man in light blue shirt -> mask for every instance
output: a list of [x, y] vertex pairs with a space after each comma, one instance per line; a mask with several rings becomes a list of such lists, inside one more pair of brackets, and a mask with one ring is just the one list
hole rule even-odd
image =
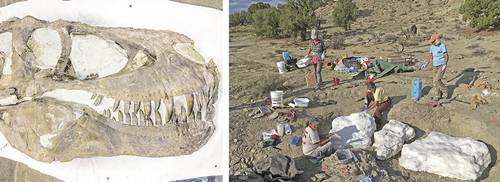
[[430, 57], [430, 61], [433, 67], [433, 91], [430, 93], [433, 93], [432, 99], [436, 100], [440, 100], [442, 98], [448, 98], [448, 93], [447, 88], [442, 81], [448, 62], [449, 58], [446, 46], [441, 40], [440, 34], [434, 33], [431, 37]]

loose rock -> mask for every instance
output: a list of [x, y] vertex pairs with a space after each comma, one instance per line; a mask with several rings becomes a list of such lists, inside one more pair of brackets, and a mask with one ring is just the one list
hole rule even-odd
[[335, 118], [332, 122], [332, 128], [329, 133], [335, 133], [337, 138], [333, 139], [333, 145], [335, 149], [344, 148], [365, 148], [369, 147], [372, 143], [371, 138], [375, 131], [376, 126], [374, 118], [367, 113], [362, 112], [358, 113], [354, 113], [349, 116], [343, 116]]
[[404, 143], [414, 138], [415, 136], [415, 132], [413, 128], [401, 122], [395, 120], [391, 120], [379, 131], [374, 134], [374, 143], [373, 145], [376, 149], [378, 159], [383, 160], [389, 159], [400, 152], [402, 148]]
[[399, 163], [404, 168], [416, 171], [425, 171], [443, 176], [465, 180], [475, 180], [481, 175], [491, 162], [491, 155], [486, 144], [470, 138], [461, 138], [449, 136], [445, 134], [437, 132], [432, 132], [425, 138], [403, 146]]

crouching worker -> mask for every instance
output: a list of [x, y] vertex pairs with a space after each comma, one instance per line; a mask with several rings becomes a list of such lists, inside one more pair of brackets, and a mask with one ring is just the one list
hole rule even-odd
[[381, 88], [376, 87], [375, 83], [371, 82], [368, 82], [367, 85], [367, 96], [366, 94], [368, 110], [375, 108], [375, 111], [373, 115], [374, 118], [377, 126], [377, 130], [380, 130], [382, 127], [382, 120], [383, 114], [386, 114], [389, 109], [391, 105], [391, 101], [390, 97], [387, 96], [384, 89], [380, 87]]
[[319, 128], [318, 130], [319, 125], [318, 121], [314, 118], [310, 118], [308, 121], [306, 128], [304, 130], [304, 134], [302, 138], [302, 148], [304, 155], [318, 159], [319, 159], [323, 158], [332, 154], [334, 150], [333, 147], [331, 140], [332, 142], [332, 134], [326, 136], [322, 138], [320, 138], [319, 133]]

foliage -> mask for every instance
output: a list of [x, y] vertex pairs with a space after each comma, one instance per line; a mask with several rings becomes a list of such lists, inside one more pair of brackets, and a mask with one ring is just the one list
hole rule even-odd
[[229, 16], [229, 20], [230, 26], [235, 26], [246, 25], [250, 24], [250, 21], [251, 17], [249, 13], [245, 11], [240, 12], [234, 13]]
[[279, 10], [276, 8], [265, 8], [267, 9], [262, 9], [258, 10], [253, 13], [252, 14], [252, 25], [256, 34], [259, 36], [270, 37], [278, 37], [280, 33], [279, 28]]
[[233, 13], [230, 18], [230, 26], [234, 26], [250, 24], [252, 25], [255, 32], [258, 36], [271, 37], [275, 38], [280, 37], [295, 37], [300, 36], [302, 40], [306, 40], [306, 36], [307, 30], [317, 26], [318, 19], [314, 12], [320, 6], [331, 0], [288, 0], [287, 4], [274, 7], [268, 4], [260, 2], [252, 5], [249, 7], [247, 12]]
[[267, 9], [271, 8], [271, 5], [266, 3], [260, 2], [253, 4], [248, 7], [248, 13], [252, 14], [252, 15], [256, 13], [259, 10], [263, 9]]
[[465, 0], [463, 6], [462, 4], [460, 8], [460, 12], [463, 16], [464, 20], [469, 22], [469, 25], [474, 28], [478, 28], [480, 30], [488, 28], [491, 26], [495, 27], [500, 25], [500, 0]]
[[334, 9], [332, 13], [332, 17], [334, 22], [337, 26], [344, 27], [345, 30], [350, 30], [351, 26], [352, 23], [356, 20], [359, 13], [358, 7], [356, 5], [352, 0], [338, 0]]

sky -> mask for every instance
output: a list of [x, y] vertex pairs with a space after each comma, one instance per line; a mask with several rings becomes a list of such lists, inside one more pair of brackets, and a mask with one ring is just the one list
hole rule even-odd
[[283, 4], [287, 1], [285, 0], [230, 0], [230, 13], [233, 13], [245, 10], [252, 4], [259, 3], [257, 2], [262, 2], [270, 4], [275, 6], [279, 4]]

